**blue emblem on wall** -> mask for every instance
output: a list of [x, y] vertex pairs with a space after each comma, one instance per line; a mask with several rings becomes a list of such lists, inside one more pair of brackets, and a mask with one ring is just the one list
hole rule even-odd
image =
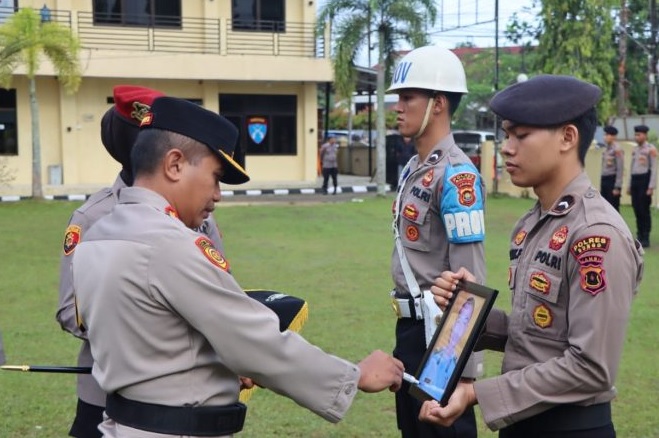
[[268, 128], [267, 123], [267, 119], [263, 117], [252, 117], [248, 119], [247, 127], [249, 135], [253, 142], [257, 144], [261, 144], [264, 140], [267, 134], [267, 130]]

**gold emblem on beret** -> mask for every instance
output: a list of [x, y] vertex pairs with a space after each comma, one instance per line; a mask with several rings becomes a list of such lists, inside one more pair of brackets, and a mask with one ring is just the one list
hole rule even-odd
[[132, 103], [133, 111], [132, 109], [130, 116], [139, 122], [143, 122], [142, 121], [151, 108], [149, 105], [136, 101]]

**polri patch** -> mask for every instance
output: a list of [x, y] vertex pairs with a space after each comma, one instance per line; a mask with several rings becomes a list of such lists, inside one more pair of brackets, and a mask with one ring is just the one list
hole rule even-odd
[[69, 225], [65, 231], [63, 246], [64, 254], [68, 256], [73, 253], [77, 245], [81, 239], [81, 227], [77, 225]]
[[551, 286], [551, 281], [544, 272], [538, 272], [540, 271], [532, 273], [529, 281], [529, 285], [532, 289], [537, 291], [545, 295], [549, 293]]
[[223, 256], [220, 252], [215, 249], [211, 241], [207, 237], [201, 236], [195, 240], [195, 243], [200, 249], [206, 258], [213, 264], [227, 273], [229, 270], [229, 265], [227, 260]]
[[408, 240], [413, 241], [417, 241], [419, 237], [419, 231], [417, 227], [413, 225], [409, 225], [406, 229], [406, 236]]
[[527, 232], [523, 230], [517, 233], [513, 241], [514, 244], [517, 245], [521, 245], [525, 239], [527, 235]]
[[415, 222], [419, 215], [419, 211], [417, 207], [413, 204], [406, 204], [403, 210], [403, 216], [408, 219]]
[[553, 316], [551, 311], [546, 305], [542, 304], [535, 307], [533, 311], [533, 320], [535, 324], [539, 327], [544, 329], [550, 327], [553, 322]]
[[570, 250], [573, 255], [577, 258], [589, 252], [594, 251], [607, 252], [609, 248], [610, 243], [610, 239], [605, 236], [594, 235], [583, 238], [572, 244]]
[[434, 169], [430, 169], [423, 177], [422, 181], [422, 185], [426, 188], [430, 186], [434, 179]]
[[559, 229], [555, 231], [551, 238], [549, 245], [550, 249], [557, 251], [561, 249], [567, 239], [568, 233], [568, 228], [565, 224], [559, 228]]
[[582, 290], [594, 296], [604, 291], [607, 285], [606, 278], [606, 274], [605, 270], [602, 266], [603, 262], [603, 257], [596, 255], [587, 255], [578, 259], [580, 266], [580, 285]]
[[469, 207], [473, 205], [476, 201], [476, 195], [474, 187], [474, 184], [476, 180], [476, 175], [468, 172], [464, 172], [453, 175], [449, 180], [455, 185], [458, 190], [458, 202], [462, 205]]
[[174, 218], [179, 218], [177, 211], [170, 205], [167, 205], [164, 210], [167, 215]]

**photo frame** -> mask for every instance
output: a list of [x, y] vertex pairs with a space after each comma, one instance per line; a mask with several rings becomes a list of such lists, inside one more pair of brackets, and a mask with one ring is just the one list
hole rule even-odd
[[460, 281], [457, 286], [452, 299], [444, 312], [415, 375], [418, 382], [410, 385], [409, 393], [413, 396], [422, 401], [433, 399], [439, 401], [440, 405], [445, 406], [456, 387], [461, 375], [474, 348], [498, 293], [497, 290], [472, 282]]

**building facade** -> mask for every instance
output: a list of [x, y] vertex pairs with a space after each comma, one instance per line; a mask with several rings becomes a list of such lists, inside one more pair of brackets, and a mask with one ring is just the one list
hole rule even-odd
[[[333, 74], [325, 35], [316, 34], [316, 3], [311, 0], [93, 0], [1, 0], [0, 21], [5, 21], [16, 8], [35, 8], [51, 20], [70, 28], [81, 40], [82, 84], [74, 95], [65, 94], [51, 65], [44, 60], [36, 79], [36, 93], [40, 114], [41, 157], [44, 195], [90, 193], [99, 187], [111, 185], [119, 168], [106, 152], [100, 141], [100, 118], [112, 104], [112, 90], [115, 85], [128, 84], [148, 86], [172, 96], [188, 99], [229, 118], [240, 130], [239, 151], [236, 158], [244, 164], [252, 179], [251, 184], [289, 181], [315, 183], [318, 139], [317, 86], [332, 81]], [[32, 140], [27, 78], [21, 70], [16, 70], [10, 90], [0, 90], [0, 157], [16, 178], [7, 186], [0, 186], [0, 195], [29, 195], [31, 191]]]

